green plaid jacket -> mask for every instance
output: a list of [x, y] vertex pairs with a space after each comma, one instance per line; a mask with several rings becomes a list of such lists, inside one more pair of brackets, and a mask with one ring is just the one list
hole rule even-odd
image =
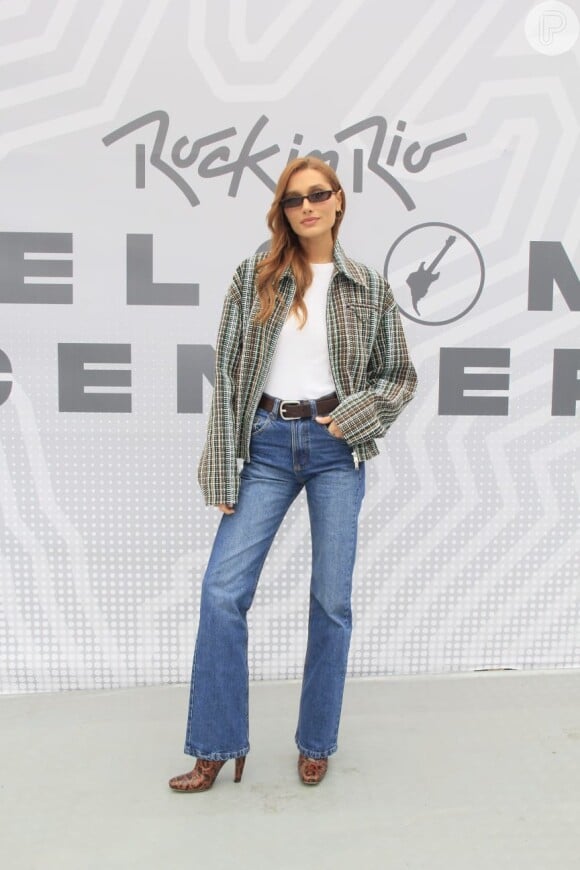
[[[330, 361], [339, 404], [331, 415], [341, 429], [348, 444], [352, 445], [354, 464], [372, 458], [379, 452], [375, 439], [383, 436], [415, 393], [417, 381], [415, 370], [410, 360], [398, 310], [389, 285], [377, 271], [347, 257], [337, 240], [333, 255], [335, 267], [329, 289], [326, 319]], [[239, 486], [238, 458], [248, 460], [252, 422], [258, 406], [279, 335], [294, 297], [295, 281], [290, 267], [282, 274], [275, 309], [266, 324], [257, 324], [254, 317], [259, 307], [255, 284], [256, 265], [265, 256], [262, 252], [245, 259], [237, 269], [226, 295], [217, 338], [214, 388], [205, 444], [199, 465], [198, 479], [207, 505], [236, 504]]]

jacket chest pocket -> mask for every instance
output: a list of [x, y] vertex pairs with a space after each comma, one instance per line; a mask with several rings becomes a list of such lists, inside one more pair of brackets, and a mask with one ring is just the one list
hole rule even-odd
[[369, 355], [372, 348], [372, 344], [376, 333], [377, 324], [378, 310], [376, 306], [370, 303], [354, 302], [350, 301], [346, 303], [346, 317], [348, 333], [352, 343], [358, 351], [364, 351]]

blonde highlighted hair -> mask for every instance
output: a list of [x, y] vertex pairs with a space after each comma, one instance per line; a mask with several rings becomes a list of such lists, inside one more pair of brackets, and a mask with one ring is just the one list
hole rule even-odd
[[[267, 223], [272, 235], [270, 251], [258, 265], [256, 284], [260, 305], [256, 318], [259, 323], [265, 323], [273, 312], [282, 274], [289, 266], [293, 272], [296, 284], [296, 291], [291, 310], [297, 315], [302, 327], [306, 321], [307, 311], [304, 301], [305, 292], [312, 282], [312, 271], [299, 239], [292, 229], [281, 205], [291, 177], [297, 172], [304, 169], [315, 169], [324, 176], [335, 193], [342, 190], [334, 169], [322, 160], [313, 156], [298, 157], [287, 164], [280, 177], [277, 184], [272, 205], [267, 216]], [[342, 191], [341, 213], [337, 215], [332, 230], [332, 240], [336, 239], [345, 210], [345, 197]]]

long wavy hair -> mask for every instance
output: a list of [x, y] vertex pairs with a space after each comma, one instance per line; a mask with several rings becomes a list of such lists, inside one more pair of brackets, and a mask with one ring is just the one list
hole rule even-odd
[[289, 224], [281, 204], [291, 178], [297, 172], [304, 169], [315, 169], [325, 177], [334, 192], [342, 191], [341, 213], [337, 215], [332, 230], [333, 243], [337, 236], [345, 211], [345, 197], [334, 169], [322, 160], [313, 156], [303, 156], [295, 159], [288, 163], [280, 176], [276, 188], [273, 202], [267, 216], [267, 223], [272, 235], [270, 250], [257, 267], [256, 289], [261, 303], [256, 317], [257, 323], [265, 323], [271, 315], [274, 309], [281, 276], [289, 265], [292, 270], [296, 285], [296, 291], [291, 310], [297, 317], [302, 328], [307, 318], [307, 311], [304, 301], [305, 292], [310, 285], [313, 277], [309, 262], [298, 237]]

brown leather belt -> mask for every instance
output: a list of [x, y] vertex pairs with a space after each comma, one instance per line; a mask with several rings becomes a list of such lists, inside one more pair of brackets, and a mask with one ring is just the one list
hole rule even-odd
[[[333, 395], [316, 400], [316, 414], [313, 415], [310, 400], [281, 400], [279, 404], [278, 412], [281, 418], [285, 420], [289, 420], [314, 416], [316, 415], [325, 416], [337, 407], [339, 403], [338, 397], [334, 393]], [[273, 397], [263, 394], [258, 406], [269, 412], [273, 410], [276, 401]]]

